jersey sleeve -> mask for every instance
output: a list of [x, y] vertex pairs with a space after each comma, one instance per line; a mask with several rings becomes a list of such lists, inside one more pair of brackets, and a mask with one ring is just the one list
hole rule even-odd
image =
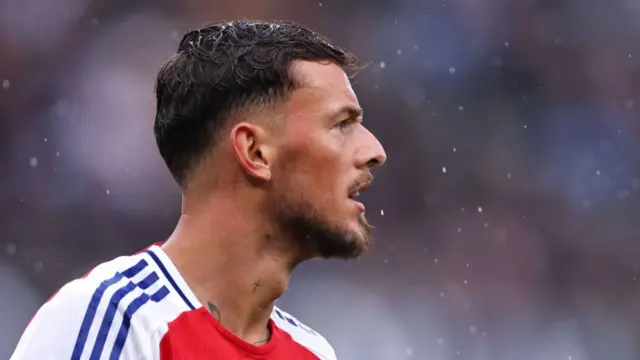
[[131, 322], [128, 312], [134, 302], [128, 306], [113, 302], [114, 296], [106, 296], [104, 290], [106, 282], [93, 286], [85, 284], [83, 280], [76, 280], [66, 285], [51, 299], [40, 308], [26, 328], [10, 360], [39, 360], [43, 359], [54, 360], [107, 359], [136, 360], [151, 359], [155, 357], [149, 341], [144, 345], [149, 336], [142, 330], [130, 326]]

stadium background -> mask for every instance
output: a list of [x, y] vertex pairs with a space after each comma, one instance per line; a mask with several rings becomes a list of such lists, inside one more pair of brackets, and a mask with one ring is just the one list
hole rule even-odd
[[0, 0], [0, 358], [7, 358], [31, 314], [57, 288], [99, 262], [138, 250], [169, 235], [179, 212], [179, 195], [157, 153], [152, 135], [154, 75], [160, 64], [173, 52], [183, 31], [211, 20], [240, 18], [293, 19], [319, 30], [372, 64], [358, 77], [356, 86], [369, 126], [386, 146], [390, 161], [378, 175], [377, 184], [366, 196], [371, 221], [378, 226], [378, 242], [368, 257], [361, 262], [312, 262], [301, 267], [281, 305], [321, 332], [333, 343], [341, 360], [454, 359], [485, 360], [630, 360], [640, 358], [640, 230], [638, 218], [640, 187], [640, 123], [638, 117], [640, 75], [639, 4], [631, 0], [438, 0], [261, 1], [149, 0]]

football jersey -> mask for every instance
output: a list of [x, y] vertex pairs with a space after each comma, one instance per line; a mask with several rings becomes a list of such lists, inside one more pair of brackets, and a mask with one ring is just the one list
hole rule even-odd
[[335, 352], [325, 338], [284, 311], [275, 306], [268, 324], [271, 334], [269, 342], [262, 346], [255, 346], [236, 336], [220, 324], [196, 298], [169, 258], [159, 246], [155, 245], [133, 256], [123, 256], [99, 265], [83, 278], [72, 281], [64, 286], [38, 310], [24, 332], [10, 360], [96, 360], [100, 359], [153, 360], [321, 360], [336, 360]]

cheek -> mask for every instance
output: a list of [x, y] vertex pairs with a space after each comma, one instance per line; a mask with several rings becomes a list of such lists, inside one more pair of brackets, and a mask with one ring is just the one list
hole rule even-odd
[[329, 134], [317, 134], [313, 135], [308, 132], [297, 133], [297, 137], [287, 138], [286, 147], [282, 148], [280, 160], [281, 164], [280, 175], [289, 179], [288, 183], [296, 193], [302, 191], [308, 201], [312, 201], [321, 207], [321, 203], [334, 203], [336, 198], [345, 196], [348, 184], [345, 180], [344, 156], [341, 152], [341, 148]]
[[287, 178], [284, 190], [288, 190], [289, 194], [303, 199], [312, 203], [318, 207], [323, 207], [332, 206], [336, 199], [344, 197], [347, 191], [347, 184], [344, 180], [344, 176], [339, 163], [325, 153], [324, 156], [315, 155], [311, 156], [301, 156], [293, 158], [289, 158], [280, 172], [280, 176]]
[[329, 197], [336, 192], [340, 188], [344, 188], [344, 173], [342, 165], [340, 161], [341, 157], [339, 153], [324, 148], [313, 152], [306, 162], [309, 165], [306, 169], [306, 175], [310, 178], [309, 181], [314, 183], [318, 189], [325, 192], [325, 196]]

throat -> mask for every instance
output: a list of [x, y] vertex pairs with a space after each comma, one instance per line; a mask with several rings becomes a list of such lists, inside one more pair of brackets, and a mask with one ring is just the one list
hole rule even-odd
[[271, 339], [271, 330], [269, 326], [267, 326], [266, 331], [267, 332], [266, 337], [262, 340], [255, 342], [251, 343], [255, 346], [262, 346], [267, 344]]
[[200, 288], [197, 292], [201, 297], [201, 302], [221, 325], [238, 337], [250, 343], [259, 345], [268, 342], [271, 335], [268, 331], [268, 325], [277, 299], [283, 295], [288, 284], [289, 274], [258, 266], [259, 271], [248, 271], [244, 273], [227, 270], [220, 271], [228, 275], [213, 280], [205, 287]]
[[235, 335], [247, 342], [255, 346], [261, 346], [265, 345], [270, 341], [272, 333], [269, 324], [269, 317], [266, 321], [262, 326], [258, 325], [244, 330], [237, 329], [223, 322], [222, 313], [218, 306], [209, 300], [206, 307], [214, 318], [224, 327]]

